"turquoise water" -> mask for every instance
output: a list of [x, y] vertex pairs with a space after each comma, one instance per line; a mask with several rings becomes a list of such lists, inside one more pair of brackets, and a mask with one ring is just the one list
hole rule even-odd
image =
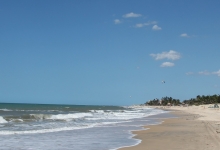
[[18, 104], [0, 103], [0, 140], [2, 141], [0, 144], [0, 148], [5, 149], [69, 149], [80, 150], [84, 149], [91, 150], [103, 150], [116, 149], [120, 147], [138, 144], [141, 141], [132, 138], [131, 130], [141, 130], [143, 125], [160, 123], [160, 121], [148, 118], [154, 115], [167, 113], [161, 110], [144, 107], [131, 107], [109, 106], [64, 105], [36, 104]]

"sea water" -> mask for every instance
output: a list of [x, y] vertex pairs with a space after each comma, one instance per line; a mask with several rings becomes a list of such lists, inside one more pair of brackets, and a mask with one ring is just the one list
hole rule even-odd
[[160, 124], [162, 122], [149, 116], [166, 113], [165, 111], [146, 107], [130, 107], [108, 106], [92, 106], [70, 105], [60, 105], [38, 104], [16, 104], [0, 103], [0, 149], [30, 149], [37, 150], [41, 149], [48, 150], [54, 149], [55, 150], [65, 149], [76, 150], [115, 150], [121, 147], [136, 145], [142, 141], [132, 138], [134, 136], [130, 131], [143, 129], [144, 125]]

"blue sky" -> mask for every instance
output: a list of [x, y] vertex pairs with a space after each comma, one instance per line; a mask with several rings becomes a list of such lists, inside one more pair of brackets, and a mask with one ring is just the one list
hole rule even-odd
[[92, 1], [88, 0], [75, 1], [71, 0], [60, 1], [56, 0], [1, 0], [0, 6], [0, 101], [14, 103], [40, 103], [94, 105], [123, 105], [142, 104], [151, 99], [169, 96], [182, 100], [189, 99], [201, 95], [220, 94], [220, 18], [220, 0], [214, 0], [210, 1], [204, 0], [97, 0]]

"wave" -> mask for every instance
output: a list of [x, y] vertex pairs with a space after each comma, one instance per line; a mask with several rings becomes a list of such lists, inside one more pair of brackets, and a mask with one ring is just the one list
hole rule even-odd
[[9, 121], [12, 122], [33, 121], [48, 120], [52, 120], [57, 121], [55, 120], [69, 121], [77, 119], [82, 119], [94, 121], [103, 120], [126, 120], [140, 118], [146, 117], [150, 115], [155, 115], [159, 113], [162, 113], [162, 111], [156, 110], [152, 111], [148, 111], [146, 114], [146, 110], [144, 111], [140, 109], [140, 110], [135, 109], [133, 110], [113, 110], [115, 111], [109, 110], [90, 110], [90, 112], [80, 113], [79, 112], [77, 113], [59, 114], [53, 114], [49, 113], [45, 114], [24, 114], [11, 116], [6, 116], [3, 118], [1, 118], [0, 123], [5, 123]]
[[52, 119], [57, 120], [55, 119], [59, 120], [62, 120], [75, 119], [87, 117], [89, 117], [94, 116], [90, 113], [76, 113], [74, 114], [63, 114], [53, 115], [49, 118], [47, 119]]
[[10, 120], [10, 122], [23, 122], [23, 120], [21, 119], [14, 119]]
[[0, 109], [0, 111], [11, 111], [13, 110], [7, 109]]
[[1, 115], [0, 117], [0, 123], [7, 123], [9, 121], [6, 121]]
[[74, 127], [64, 127], [60, 128], [44, 129], [36, 130], [32, 130], [26, 131], [28, 130], [24, 131], [0, 131], [0, 135], [6, 135], [21, 134], [29, 134], [44, 133], [56, 132], [65, 131], [80, 129], [91, 128], [94, 126], [90, 125], [92, 126], [77, 127], [76, 126]]
[[28, 119], [45, 120], [66, 120], [66, 121], [74, 119], [84, 118], [87, 120], [99, 120], [106, 119], [125, 120], [144, 117], [147, 115], [145, 113], [141, 113], [137, 111], [113, 111], [93, 110], [95, 111], [91, 111], [91, 113], [78, 113], [60, 114], [53, 114], [55, 115], [49, 114], [35, 114], [25, 115], [20, 119]]
[[16, 115], [14, 115], [14, 113], [10, 115], [10, 114], [6, 116], [5, 117], [6, 120], [9, 121], [13, 119], [32, 120], [48, 120], [46, 119], [55, 120], [65, 120], [72, 119], [85, 118], [93, 120], [104, 119], [129, 119], [140, 118], [155, 114], [161, 113], [164, 111], [154, 110], [152, 112], [152, 109], [146, 108], [145, 109], [141, 108], [134, 108], [136, 109], [126, 110], [91, 110], [88, 112], [73, 112], [69, 111], [69, 113], [59, 112], [57, 113], [53, 112], [33, 113], [28, 113], [27, 111], [23, 113], [16, 113]]
[[104, 113], [106, 111], [102, 110], [90, 110], [90, 112], [97, 113]]
[[4, 114], [4, 118], [0, 116], [0, 123], [8, 123], [8, 127], [4, 124], [4, 130], [0, 131], [0, 135], [19, 134], [40, 133], [55, 132], [69, 130], [81, 129], [107, 125], [112, 126], [112, 125], [129, 121], [132, 121], [132, 119], [138, 119], [153, 115], [159, 114], [165, 111], [160, 110], [145, 108], [131, 108], [133, 109], [121, 110], [90, 110], [86, 112], [73, 112], [69, 111], [65, 113], [66, 112], [45, 112], [37, 113], [24, 112], [19, 113], [15, 112], [11, 113], [6, 116]]
[[72, 114], [58, 114], [54, 115], [48, 114], [31, 114], [29, 115], [30, 119], [44, 120], [48, 119], [49, 120], [69, 120], [81, 118], [93, 116], [92, 115], [91, 113], [74, 113]]

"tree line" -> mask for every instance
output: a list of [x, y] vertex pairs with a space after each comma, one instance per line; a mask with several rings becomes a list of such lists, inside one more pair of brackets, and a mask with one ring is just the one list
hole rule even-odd
[[158, 106], [175, 105], [175, 106], [181, 104], [180, 100], [179, 99], [175, 99], [171, 97], [163, 97], [159, 100], [160, 99], [154, 99], [149, 101], [145, 103], [145, 105]]
[[188, 100], [183, 100], [181, 103], [179, 99], [175, 99], [171, 97], [163, 97], [160, 99], [154, 99], [146, 102], [145, 105], [156, 106], [162, 106], [173, 105], [175, 106], [183, 104], [192, 105], [196, 105], [209, 104], [213, 104], [220, 103], [220, 95], [214, 94], [215, 95], [210, 95], [204, 96], [206, 95], [199, 96], [201, 95], [196, 96], [196, 98], [192, 98]]
[[188, 100], [184, 100], [183, 103], [190, 105], [196, 105], [209, 104], [213, 104], [220, 103], [220, 95], [215, 94], [213, 95], [206, 95], [208, 96], [202, 95], [203, 96], [198, 95], [196, 98], [192, 98]]

